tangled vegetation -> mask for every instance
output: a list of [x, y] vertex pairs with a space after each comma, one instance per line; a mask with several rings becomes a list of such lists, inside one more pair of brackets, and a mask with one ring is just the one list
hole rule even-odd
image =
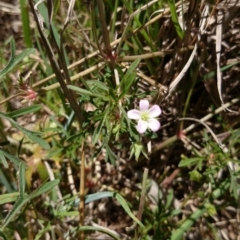
[[240, 4], [238, 0], [209, 1], [159, 0], [95, 0], [75, 1], [7, 0], [0, 3], [0, 25], [2, 29], [0, 40], [0, 187], [0, 235], [1, 239], [82, 239], [139, 239], [143, 240], [220, 239], [232, 240], [239, 239], [239, 147], [240, 125], [239, 109], [240, 75]]

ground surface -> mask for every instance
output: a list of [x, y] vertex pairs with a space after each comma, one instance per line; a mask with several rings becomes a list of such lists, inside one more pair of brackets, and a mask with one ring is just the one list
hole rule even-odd
[[[239, 157], [238, 133], [234, 138], [232, 131], [238, 131], [240, 124], [239, 112], [240, 106], [239, 102], [229, 107], [231, 111], [221, 111], [205, 121], [230, 152], [227, 160], [223, 157], [209, 139], [211, 135], [206, 135], [206, 129], [203, 125], [194, 126], [194, 130], [184, 133], [185, 129], [194, 123], [190, 121], [178, 121], [177, 119], [184, 116], [189, 118], [200, 119], [212, 113], [217, 109], [221, 108], [216, 76], [206, 77], [212, 71], [216, 72], [216, 23], [213, 18], [201, 39], [195, 58], [196, 68], [192, 68], [176, 90], [168, 97], [164, 96], [159, 102], [163, 112], [161, 116], [161, 129], [152, 143], [152, 152], [147, 159], [141, 156], [138, 162], [129, 158], [129, 139], [124, 140], [125, 144], [121, 149], [113, 148], [118, 158], [115, 166], [105, 161], [105, 155], [104, 151], [94, 159], [92, 153], [97, 149], [92, 144], [91, 137], [86, 142], [86, 194], [113, 189], [123, 195], [131, 204], [133, 212], [137, 215], [140, 191], [139, 185], [142, 180], [142, 173], [144, 168], [148, 168], [151, 188], [142, 219], [147, 219], [145, 224], [151, 226], [151, 221], [161, 223], [159, 230], [163, 239], [168, 239], [172, 231], [200, 207], [205, 201], [204, 197], [212, 192], [225, 178], [229, 178], [228, 166], [226, 160], [237, 162]], [[184, 239], [239, 239], [240, 234], [237, 209], [239, 205], [230, 192], [230, 185], [220, 198], [212, 201], [214, 205], [213, 214], [206, 213], [197, 219], [184, 236]], [[63, 157], [57, 156], [46, 158], [48, 153], [31, 144], [25, 144], [20, 156], [28, 165], [29, 169], [34, 166], [30, 172], [29, 189], [36, 189], [42, 182], [35, 167], [39, 161], [47, 161], [55, 175], [62, 176], [58, 191], [64, 196], [68, 194], [73, 195], [79, 191], [79, 172], [78, 163], [67, 154]], [[221, 62], [221, 67], [236, 63], [223, 72], [221, 85], [224, 104], [240, 97], [240, 70], [239, 66], [240, 48], [240, 9], [224, 26], [222, 37]], [[94, 225], [93, 222], [116, 232], [123, 239], [132, 239], [134, 235], [131, 226], [133, 222], [116, 200], [110, 198], [86, 205], [86, 225]], [[186, 63], [191, 53], [181, 54], [178, 50], [178, 40], [173, 27], [167, 32], [171, 17], [167, 15], [164, 19], [160, 19], [161, 25], [158, 36], [164, 43], [161, 50], [175, 50], [170, 54], [164, 57], [162, 62], [156, 67], [155, 79], [168, 88]], [[17, 53], [25, 49], [19, 5], [18, 1], [0, 1], [0, 36], [1, 56], [0, 69], [4, 66], [10, 54], [7, 42], [12, 35], [16, 42]], [[47, 126], [49, 117], [56, 117], [57, 122], [64, 124], [67, 120], [66, 115], [54, 110], [48, 102], [40, 101], [43, 106], [40, 113], [30, 115], [18, 119], [18, 123], [30, 130], [38, 130]], [[51, 207], [43, 204], [48, 197], [43, 196], [36, 200], [37, 211], [45, 223], [49, 221], [63, 233], [78, 224], [78, 217], [58, 217], [54, 219]], [[152, 209], [156, 208], [156, 201], [151, 198], [151, 194], [157, 196], [156, 192], [162, 195], [159, 200], [162, 210], [167, 203], [167, 196], [173, 193], [169, 209], [182, 209], [181, 215], [169, 216], [160, 220], [151, 216]], [[179, 163], [184, 157], [190, 159], [196, 156], [196, 151], [204, 162], [198, 171], [204, 175], [200, 181], [194, 181], [189, 173], [196, 169], [197, 164], [179, 168]], [[18, 142], [22, 136], [17, 130], [12, 128], [7, 121], [2, 121], [2, 128], [5, 135], [11, 143], [13, 151], [17, 151]], [[199, 28], [199, 17], [202, 7], [192, 15], [191, 30], [184, 46], [194, 46]], [[0, 101], [16, 93], [14, 86], [17, 82], [19, 69], [9, 74]], [[26, 212], [25, 222], [32, 222], [26, 227], [29, 236], [34, 237], [40, 228], [33, 216], [33, 211], [30, 207]], [[7, 103], [0, 105], [0, 112], [12, 111], [22, 107], [20, 99], [16, 97]], [[72, 35], [73, 39], [72, 43], [65, 43], [71, 59], [79, 58], [71, 48], [76, 37]], [[143, 79], [138, 86], [143, 93], [151, 88]], [[112, 239], [98, 233], [93, 233], [91, 239]], [[217, 169], [217, 174], [213, 174], [213, 186], [209, 183], [208, 174], [210, 175]], [[153, 236], [157, 227], [149, 227], [149, 236]], [[84, 52], [75, 45], [80, 58], [84, 57]], [[24, 218], [12, 224], [16, 227], [21, 226]], [[20, 239], [21, 231], [15, 230], [16, 235], [14, 239]], [[12, 173], [5, 175], [9, 178], [16, 173], [14, 169], [10, 169]], [[40, 80], [34, 72], [34, 83]], [[40, 54], [35, 57], [41, 64]], [[6, 191], [2, 181], [2, 193]], [[149, 140], [143, 139], [146, 147]], [[32, 27], [36, 27], [32, 18]], [[106, 73], [100, 69], [101, 75]], [[53, 105], [58, 106], [58, 100]], [[11, 208], [11, 204], [4, 206]], [[77, 208], [73, 205], [72, 210]]]

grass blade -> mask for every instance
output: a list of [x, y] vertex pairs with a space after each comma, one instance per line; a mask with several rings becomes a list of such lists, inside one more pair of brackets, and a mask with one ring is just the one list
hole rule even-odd
[[29, 13], [27, 4], [27, 0], [20, 0], [21, 17], [22, 21], [23, 30], [24, 38], [25, 45], [29, 48], [33, 47], [32, 46], [31, 35], [30, 26]]
[[172, 19], [174, 26], [179, 37], [182, 39], [184, 38], [184, 32], [181, 27], [179, 23], [177, 14], [176, 9], [175, 0], [168, 0], [168, 4], [170, 8]]

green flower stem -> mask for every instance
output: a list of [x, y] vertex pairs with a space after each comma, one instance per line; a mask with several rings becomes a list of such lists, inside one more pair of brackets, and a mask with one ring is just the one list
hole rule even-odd
[[137, 218], [141, 221], [144, 205], [146, 193], [147, 185], [148, 170], [149, 169], [145, 168], [144, 169], [142, 184], [142, 188], [140, 202], [138, 211]]
[[[147, 188], [148, 169], [146, 168], [144, 168], [142, 184], [142, 188], [140, 200], [138, 212], [137, 217], [140, 222], [141, 220], [144, 207], [145, 200]], [[139, 228], [136, 228], [135, 234], [135, 238], [133, 239], [140, 239], [138, 238], [139, 236], [138, 237], [139, 230], [138, 232]]]

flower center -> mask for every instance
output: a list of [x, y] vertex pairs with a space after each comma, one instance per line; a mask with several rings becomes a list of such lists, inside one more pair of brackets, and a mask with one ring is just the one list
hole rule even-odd
[[149, 118], [149, 116], [148, 112], [142, 112], [141, 115], [141, 119], [144, 121], [148, 122]]

